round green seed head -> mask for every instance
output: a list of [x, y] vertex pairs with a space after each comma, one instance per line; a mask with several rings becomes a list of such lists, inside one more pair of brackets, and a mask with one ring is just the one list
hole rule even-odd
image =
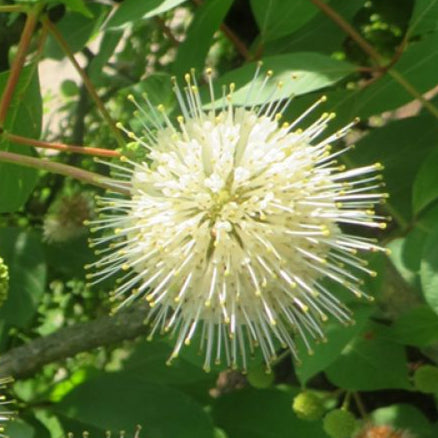
[[306, 391], [299, 394], [293, 399], [292, 408], [296, 415], [301, 419], [309, 421], [314, 421], [319, 419], [324, 415], [325, 409], [321, 399], [315, 394], [311, 392]]
[[353, 434], [356, 427], [356, 420], [353, 414], [347, 410], [341, 409], [336, 409], [331, 411], [324, 417], [323, 424], [324, 431], [332, 438], [350, 438]]

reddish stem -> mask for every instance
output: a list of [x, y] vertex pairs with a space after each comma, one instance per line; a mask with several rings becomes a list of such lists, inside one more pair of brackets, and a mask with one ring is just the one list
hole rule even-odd
[[50, 149], [58, 150], [66, 152], [97, 156], [102, 157], [119, 157], [122, 155], [117, 151], [100, 148], [87, 147], [63, 144], [64, 143], [53, 143], [24, 137], [10, 133], [4, 132], [3, 135], [9, 141], [23, 145], [36, 147]]
[[37, 23], [39, 14], [43, 6], [40, 2], [28, 13], [24, 28], [18, 45], [17, 53], [13, 61], [10, 72], [2, 97], [0, 104], [0, 128], [4, 125], [8, 109], [10, 105], [14, 92], [16, 86], [19, 79], [20, 73], [24, 65], [27, 51], [35, 28]]

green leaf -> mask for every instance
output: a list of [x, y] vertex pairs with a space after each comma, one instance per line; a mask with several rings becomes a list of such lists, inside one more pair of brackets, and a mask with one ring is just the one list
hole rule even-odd
[[372, 131], [357, 143], [357, 147], [348, 156], [348, 160], [357, 165], [367, 165], [373, 162], [381, 162], [384, 166], [383, 176], [387, 187], [386, 191], [391, 195], [388, 201], [394, 219], [409, 222], [412, 216], [412, 209], [411, 202], [413, 182], [418, 171], [424, 160], [435, 145], [438, 134], [438, 127], [434, 119], [428, 116], [421, 116], [413, 118], [395, 121], [381, 128]]
[[[73, 53], [80, 51], [88, 42], [100, 27], [109, 11], [109, 7], [101, 4], [91, 3], [88, 7], [92, 16], [74, 12], [68, 12], [56, 25], [57, 28], [67, 42], [70, 49]], [[50, 36], [45, 47], [45, 56], [59, 60], [65, 57], [65, 53], [56, 40]]]
[[436, 227], [435, 230], [431, 235], [427, 236], [424, 247], [421, 263], [420, 274], [422, 287], [425, 299], [432, 309], [438, 314], [438, 230]]
[[295, 0], [292, 2], [289, 0], [251, 0], [250, 4], [261, 34], [263, 41], [268, 41], [290, 34], [301, 27], [309, 21], [313, 16], [317, 14], [318, 10], [312, 3], [307, 0]]
[[30, 425], [21, 420], [16, 420], [18, 421], [13, 421], [8, 424], [6, 428], [6, 432], [10, 437], [29, 438], [38, 438], [35, 429]]
[[281, 438], [300, 437], [327, 438], [319, 422], [308, 422], [298, 419], [294, 414], [291, 406], [294, 395], [293, 391], [276, 389], [257, 390], [249, 388], [224, 395], [216, 400], [212, 408], [212, 414], [216, 424], [226, 432], [229, 438]]
[[438, 175], [437, 171], [438, 167], [438, 148], [434, 148], [431, 153], [427, 156], [419, 170], [413, 186], [413, 208], [415, 213], [418, 213], [438, 198]]
[[429, 306], [423, 305], [402, 314], [395, 320], [391, 328], [391, 333], [395, 341], [407, 345], [421, 347], [425, 347], [438, 341], [438, 316]]
[[[264, 46], [264, 52], [265, 56], [283, 53], [292, 52], [307, 51], [331, 54], [342, 49], [341, 45], [346, 38], [345, 32], [332, 20], [320, 11], [312, 18], [296, 31], [288, 35], [271, 41], [267, 41]], [[330, 3], [331, 7], [347, 21], [351, 21], [359, 9], [363, 7], [363, 1], [358, 1], [332, 0]]]
[[[122, 430], [131, 431], [138, 424], [142, 425], [148, 438], [213, 438], [213, 425], [210, 418], [200, 406], [185, 394], [164, 385], [144, 381], [129, 373], [112, 373], [88, 381], [77, 387], [71, 392], [58, 404], [53, 408], [58, 412], [72, 419], [102, 430]], [[71, 430], [79, 434], [80, 430]]]
[[124, 370], [136, 376], [143, 381], [147, 382], [165, 384], [180, 390], [202, 403], [208, 403], [212, 400], [209, 395], [209, 390], [215, 387], [215, 383], [217, 379], [217, 373], [213, 372], [207, 373], [203, 371], [202, 364], [194, 364], [185, 358], [185, 353], [173, 361], [169, 367], [166, 363], [170, 356], [173, 349], [173, 343], [171, 345], [162, 341], [155, 340], [151, 342], [147, 341], [136, 345], [134, 352], [124, 363]]
[[423, 438], [432, 438], [436, 437], [436, 428], [432, 426], [422, 413], [412, 405], [395, 404], [393, 405], [377, 409], [371, 413], [371, 417], [374, 424], [379, 425], [389, 425], [398, 430], [407, 430], [416, 436]]
[[414, 10], [413, 11], [410, 22], [410, 26], [408, 31], [410, 35], [420, 35], [432, 32], [438, 30], [438, 0], [415, 0]]
[[390, 257], [391, 261], [405, 282], [412, 287], [419, 289], [420, 283], [420, 278], [419, 276], [421, 259], [426, 233], [419, 228], [414, 228], [406, 237], [395, 239], [387, 245], [391, 252]]
[[179, 45], [174, 66], [174, 72], [177, 77], [180, 77], [186, 73], [192, 68], [198, 71], [202, 70], [205, 63], [205, 59], [210, 48], [214, 33], [216, 32], [232, 4], [232, 0], [206, 0], [200, 8], [196, 10], [194, 18], [187, 32], [186, 37], [183, 43]]
[[[57, 274], [62, 274], [69, 278], [75, 277], [78, 278], [83, 278], [85, 274], [84, 266], [96, 260], [93, 253], [87, 242], [86, 236], [68, 241], [68, 244], [52, 243], [45, 243], [44, 247], [48, 263]], [[65, 263], [67, 259], [69, 263]]]
[[[39, 138], [41, 129], [42, 113], [42, 102], [36, 65], [32, 64], [22, 70], [6, 117], [4, 129], [14, 134], [32, 138]], [[17, 210], [25, 203], [36, 184], [39, 173], [33, 169], [12, 164], [0, 162], [0, 173], [1, 177], [0, 192], [0, 212], [12, 212]], [[25, 155], [34, 155], [33, 149], [7, 141], [0, 137], [0, 149]], [[2, 95], [10, 71], [0, 73], [0, 95]]]
[[344, 349], [338, 359], [326, 369], [326, 374], [330, 381], [341, 388], [354, 391], [372, 391], [386, 389], [407, 389], [411, 387], [408, 376], [404, 347], [387, 339], [383, 333], [384, 327], [377, 324], [370, 324], [363, 333], [348, 344]]
[[301, 362], [295, 369], [296, 375], [303, 386], [308, 380], [321, 371], [322, 371], [337, 359], [347, 344], [361, 332], [369, 317], [372, 312], [372, 306], [350, 306], [353, 311], [355, 324], [348, 327], [343, 326], [334, 320], [329, 322], [323, 327], [328, 341], [314, 346], [314, 354], [309, 355], [305, 346], [302, 341], [298, 343], [298, 351]]
[[[332, 85], [354, 72], [354, 66], [348, 63], [336, 60], [321, 54], [304, 52], [273, 56], [264, 58], [263, 67], [255, 80], [256, 65], [252, 63], [227, 73], [217, 80], [214, 85], [219, 90], [231, 83], [236, 83], [236, 90], [233, 94], [233, 102], [238, 105], [260, 104], [276, 100], [309, 93]], [[264, 85], [267, 70], [273, 70], [273, 75], [268, 82]], [[217, 97], [222, 96], [222, 91], [217, 91]], [[222, 103], [221, 100], [217, 100], [218, 104]], [[277, 85], [281, 82], [282, 86]]]
[[141, 1], [135, 0], [125, 0], [118, 8], [107, 23], [106, 28], [112, 28], [122, 26], [126, 24], [140, 20], [145, 20], [165, 12], [178, 6], [187, 0], [145, 0]]
[[89, 76], [92, 82], [98, 84], [99, 81], [102, 75], [102, 71], [105, 65], [113, 54], [123, 35], [123, 31], [119, 30], [107, 30], [104, 34], [99, 46], [99, 48], [96, 55], [89, 64], [88, 71]]
[[45, 290], [46, 274], [46, 269], [45, 258], [40, 239], [34, 235], [18, 229], [10, 228], [0, 229], [0, 256], [4, 258], [5, 262], [9, 266], [10, 284], [9, 294], [5, 303], [0, 309], [0, 319], [2, 319], [12, 326], [23, 328], [27, 326], [35, 314], [41, 297]]
[[134, 374], [139, 378], [144, 381], [173, 385], [195, 383], [204, 380], [214, 384], [215, 375], [212, 376], [206, 373], [200, 368], [181, 358], [174, 360], [171, 366], [167, 366], [166, 362], [170, 356], [173, 348], [169, 345], [163, 342], [157, 341], [145, 342], [137, 345], [133, 353], [130, 357], [124, 364], [124, 369]]

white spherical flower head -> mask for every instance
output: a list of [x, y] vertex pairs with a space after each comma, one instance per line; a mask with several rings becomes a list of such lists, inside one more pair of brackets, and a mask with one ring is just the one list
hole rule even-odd
[[[281, 114], [290, 102], [270, 100], [257, 109], [233, 106], [233, 85], [224, 99], [220, 109], [203, 110], [195, 77], [186, 75], [186, 88], [182, 91], [175, 82], [175, 91], [182, 113], [173, 124], [160, 106], [156, 111], [147, 101], [150, 120], [157, 123], [154, 132], [145, 124], [146, 135], [141, 139], [125, 129], [128, 134], [147, 149], [147, 161], [135, 162], [122, 157], [122, 164], [112, 164], [125, 178], [114, 182], [114, 187], [130, 187], [128, 200], [114, 196], [101, 198], [101, 218], [93, 223], [95, 230], [114, 228], [116, 233], [94, 239], [96, 245], [112, 243], [97, 264], [97, 281], [120, 271], [126, 271], [115, 291], [115, 297], [125, 297], [124, 303], [143, 295], [150, 304], [151, 337], [155, 332], [173, 332], [176, 342], [171, 359], [177, 356], [184, 344], [189, 344], [198, 330], [205, 355], [205, 369], [209, 370], [212, 362], [224, 360], [230, 366], [247, 368], [247, 354], [259, 346], [268, 368], [279, 347], [288, 348], [296, 356], [295, 336], [300, 336], [311, 352], [311, 339], [324, 339], [322, 324], [330, 314], [344, 324], [350, 321], [350, 311], [328, 290], [326, 278], [361, 297], [359, 272], [364, 271], [374, 275], [359, 256], [359, 252], [381, 250], [372, 239], [355, 236], [343, 230], [344, 226], [355, 225], [384, 228], [384, 218], [376, 215], [373, 207], [386, 196], [372, 191], [380, 186], [379, 164], [348, 170], [336, 162], [336, 156], [345, 151], [331, 152], [330, 143], [345, 134], [351, 125], [321, 141], [316, 141], [333, 115], [326, 113], [302, 131], [296, 125], [324, 99], [319, 101], [292, 124], [280, 124]], [[211, 100], [215, 101], [210, 71], [207, 71]], [[148, 113], [131, 98], [143, 115]], [[261, 88], [270, 80], [268, 74]]]

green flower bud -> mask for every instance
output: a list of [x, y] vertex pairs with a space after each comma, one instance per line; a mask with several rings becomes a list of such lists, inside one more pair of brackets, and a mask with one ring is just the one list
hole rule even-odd
[[294, 398], [292, 405], [293, 410], [299, 418], [305, 420], [310, 421], [314, 421], [320, 419], [323, 415], [325, 411], [324, 406], [320, 397], [315, 394], [311, 392], [306, 391], [299, 394]]
[[431, 394], [438, 393], [438, 367], [431, 365], [425, 365], [420, 367], [415, 371], [414, 376], [414, 385], [417, 390], [421, 392]]
[[350, 438], [353, 434], [356, 427], [356, 419], [352, 413], [344, 409], [336, 409], [331, 411], [324, 417], [323, 424], [324, 431], [332, 438]]

